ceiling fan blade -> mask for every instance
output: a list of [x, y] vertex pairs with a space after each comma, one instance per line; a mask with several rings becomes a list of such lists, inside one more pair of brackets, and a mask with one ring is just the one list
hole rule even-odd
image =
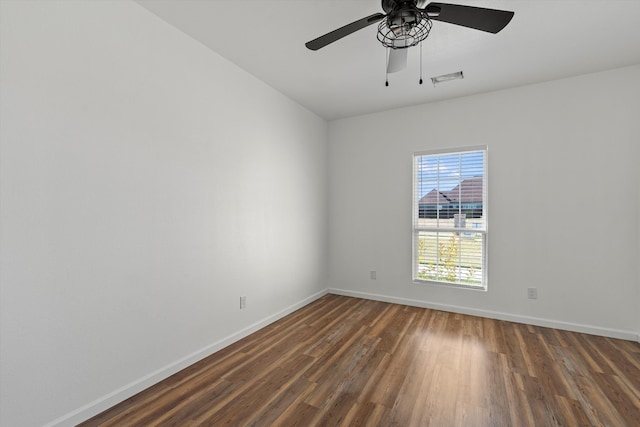
[[407, 57], [408, 49], [405, 48], [401, 49], [390, 49], [387, 67], [387, 73], [394, 73], [402, 70], [406, 68], [407, 62]]
[[386, 15], [381, 13], [377, 13], [346, 25], [306, 43], [305, 46], [309, 49], [315, 51], [348, 35], [366, 27], [383, 19]]
[[429, 15], [430, 19], [449, 23], [479, 30], [495, 34], [502, 30], [511, 20], [514, 16], [514, 12], [476, 7], [441, 3], [430, 3], [424, 10]]

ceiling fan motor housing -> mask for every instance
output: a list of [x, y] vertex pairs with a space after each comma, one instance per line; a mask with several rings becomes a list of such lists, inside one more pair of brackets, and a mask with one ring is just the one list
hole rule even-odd
[[404, 4], [408, 4], [415, 8], [423, 9], [427, 5], [428, 0], [381, 0], [382, 8], [387, 15], [392, 12], [396, 9], [403, 7]]
[[426, 13], [419, 9], [415, 1], [382, 0], [382, 6], [388, 16], [379, 23], [377, 38], [384, 46], [395, 49], [402, 49], [415, 46], [427, 37], [432, 25], [431, 21]]

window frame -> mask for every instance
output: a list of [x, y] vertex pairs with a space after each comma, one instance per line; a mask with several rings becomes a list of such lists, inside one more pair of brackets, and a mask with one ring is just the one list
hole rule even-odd
[[[412, 279], [415, 284], [430, 284], [441, 286], [474, 290], [479, 291], [488, 291], [488, 237], [489, 233], [488, 196], [488, 145], [478, 145], [476, 146], [456, 147], [414, 152], [412, 166]], [[482, 213], [484, 224], [484, 229], [471, 228], [429, 227], [418, 227], [418, 220], [420, 213], [418, 190], [418, 161], [421, 156], [435, 156], [463, 154], [472, 152], [483, 152], [483, 206]], [[468, 231], [482, 234], [482, 279], [480, 285], [476, 285], [421, 278], [419, 276], [419, 232], [463, 232]]]

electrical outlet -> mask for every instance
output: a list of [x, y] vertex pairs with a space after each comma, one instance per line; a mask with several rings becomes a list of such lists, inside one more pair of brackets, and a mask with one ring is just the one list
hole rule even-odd
[[538, 295], [537, 292], [537, 288], [533, 287], [535, 288], [528, 288], [527, 294], [529, 299], [537, 299]]
[[240, 296], [240, 309], [242, 309], [246, 308], [246, 296]]
[[377, 272], [375, 271], [370, 271], [370, 279], [372, 280], [376, 280], [377, 278]]

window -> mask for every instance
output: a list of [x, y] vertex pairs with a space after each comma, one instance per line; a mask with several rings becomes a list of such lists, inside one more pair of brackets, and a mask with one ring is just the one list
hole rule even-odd
[[486, 289], [487, 279], [486, 269], [487, 213], [486, 147], [475, 147], [456, 151], [438, 151], [414, 153], [413, 230], [413, 280], [419, 282], [433, 282], [479, 289]]

